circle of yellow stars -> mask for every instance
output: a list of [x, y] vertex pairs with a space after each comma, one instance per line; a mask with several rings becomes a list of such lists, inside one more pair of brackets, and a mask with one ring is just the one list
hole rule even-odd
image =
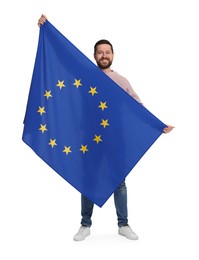
[[[67, 155], [68, 155], [73, 152], [71, 146], [68, 146], [64, 145], [64, 148], [62, 152], [63, 152]], [[97, 94], [98, 94], [97, 89], [97, 87], [90, 87], [90, 89], [88, 92], [92, 97]], [[87, 143], [86, 145], [81, 144], [81, 146], [79, 150], [83, 154], [84, 154], [89, 151]], [[100, 103], [98, 107], [100, 109], [103, 111], [108, 108], [106, 100], [105, 102], [100, 101]], [[47, 125], [45, 124], [40, 124], [40, 128], [38, 129], [43, 135], [47, 130], [48, 132]], [[63, 79], [62, 81], [58, 80], [56, 87], [57, 87], [61, 90], [66, 87]], [[74, 86], [78, 89], [80, 87], [82, 87], [81, 79], [75, 79], [73, 85]], [[95, 134], [93, 140], [94, 141], [98, 144], [101, 142], [102, 142], [102, 136], [100, 135]], [[102, 118], [100, 125], [105, 129], [109, 124], [108, 119], [104, 119]], [[46, 114], [45, 106], [41, 107], [42, 106], [38, 106], [38, 110], [37, 111], [40, 115], [41, 117], [45, 112]], [[45, 90], [45, 92], [43, 96], [48, 100], [48, 99], [53, 97], [50, 89], [49, 91]], [[56, 145], [57, 147], [56, 139], [50, 139], [48, 145], [52, 147], [50, 148], [54, 148]]]

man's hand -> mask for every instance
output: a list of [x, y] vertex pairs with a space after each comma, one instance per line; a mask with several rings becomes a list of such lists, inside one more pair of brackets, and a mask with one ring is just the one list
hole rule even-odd
[[47, 19], [47, 17], [46, 16], [42, 14], [38, 21], [38, 25], [39, 27], [45, 23]]
[[165, 134], [171, 132], [173, 130], [174, 126], [171, 126], [169, 125], [163, 129], [163, 131]]

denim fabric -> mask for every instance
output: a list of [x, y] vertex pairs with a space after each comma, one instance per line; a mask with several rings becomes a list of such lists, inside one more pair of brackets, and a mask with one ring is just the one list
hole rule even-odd
[[[125, 181], [123, 181], [114, 192], [114, 201], [116, 210], [118, 225], [118, 227], [124, 226], [124, 225], [128, 224], [128, 220], [127, 203], [127, 190], [126, 186]], [[92, 225], [92, 221], [91, 219], [93, 211], [94, 205], [94, 203], [85, 197], [86, 196], [81, 195], [81, 214], [82, 218], [81, 221], [81, 225], [90, 227]]]

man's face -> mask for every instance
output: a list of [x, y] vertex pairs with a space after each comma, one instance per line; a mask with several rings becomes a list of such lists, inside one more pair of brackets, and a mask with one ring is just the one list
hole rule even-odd
[[112, 64], [114, 55], [109, 44], [101, 44], [97, 46], [96, 54], [95, 52], [94, 57], [99, 68], [103, 70], [109, 68]]

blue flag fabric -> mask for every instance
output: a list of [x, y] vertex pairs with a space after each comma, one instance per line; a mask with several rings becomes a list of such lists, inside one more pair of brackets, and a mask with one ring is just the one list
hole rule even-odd
[[115, 190], [146, 152], [162, 133], [163, 129], [166, 125], [162, 122], [143, 106], [135, 100], [105, 74], [48, 21], [40, 29], [39, 40], [25, 116], [22, 140], [44, 161], [56, 172], [81, 193], [101, 208]]

